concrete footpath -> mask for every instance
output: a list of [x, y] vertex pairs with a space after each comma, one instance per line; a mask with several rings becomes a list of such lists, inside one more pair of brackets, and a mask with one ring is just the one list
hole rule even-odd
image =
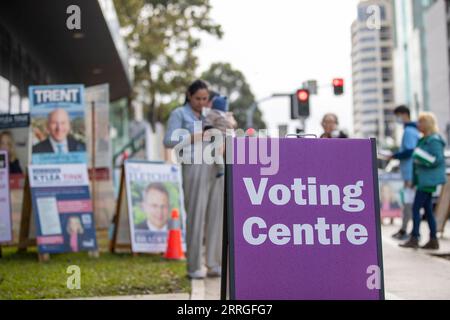
[[[441, 248], [437, 251], [428, 251], [420, 249], [417, 250], [400, 248], [398, 244], [402, 242], [395, 240], [390, 236], [397, 231], [401, 222], [397, 220], [394, 225], [382, 225], [384, 271], [386, 298], [388, 300], [400, 300], [423, 299], [427, 300], [442, 299], [450, 299], [450, 260], [433, 256], [430, 254], [450, 254], [450, 224], [448, 223], [444, 232], [444, 238], [439, 240]], [[204, 280], [193, 280], [191, 299], [196, 300], [215, 300], [220, 299], [220, 278], [208, 278]], [[421, 246], [428, 240], [428, 227], [426, 222], [422, 222], [421, 229], [422, 240]]]
[[[447, 223], [447, 227], [444, 233], [444, 238], [440, 238], [440, 249], [436, 251], [405, 249], [397, 245], [403, 241], [397, 241], [390, 236], [397, 231], [399, 227], [399, 221], [394, 225], [383, 226], [382, 230], [383, 238], [383, 250], [386, 292], [400, 299], [423, 299], [427, 300], [442, 299], [450, 300], [450, 260], [434, 256], [431, 254], [450, 254], [450, 224]], [[428, 227], [426, 222], [422, 222], [421, 229], [421, 245], [425, 244], [429, 237]]]

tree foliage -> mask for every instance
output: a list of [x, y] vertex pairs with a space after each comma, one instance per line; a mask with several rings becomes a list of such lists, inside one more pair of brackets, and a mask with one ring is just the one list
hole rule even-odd
[[[249, 107], [256, 101], [250, 87], [241, 71], [232, 68], [232, 66], [228, 63], [216, 63], [211, 65], [209, 69], [202, 74], [202, 78], [211, 84], [212, 89], [228, 97], [230, 104], [230, 111], [232, 111], [238, 123], [239, 128], [246, 129], [246, 114]], [[262, 119], [262, 114], [258, 108], [254, 114], [253, 121], [255, 129], [262, 129], [267, 127]]]
[[132, 98], [143, 104], [147, 119], [153, 124], [157, 119], [157, 108], [170, 108], [179, 102], [189, 84], [195, 77], [198, 61], [194, 51], [200, 46], [199, 33], [203, 32], [222, 38], [222, 28], [210, 18], [211, 5], [208, 0], [114, 0], [114, 2], [130, 53], [132, 65], [134, 69], [134, 88]]

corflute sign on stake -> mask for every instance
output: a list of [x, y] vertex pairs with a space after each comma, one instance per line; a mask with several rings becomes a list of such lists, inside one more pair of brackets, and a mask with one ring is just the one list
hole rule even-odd
[[[375, 165], [375, 140], [333, 139], [277, 139], [233, 138], [229, 142], [227, 151], [232, 151], [233, 164], [227, 165], [227, 199], [226, 214], [228, 218], [229, 264], [229, 292], [232, 299], [384, 299], [384, 291], [377, 172]], [[261, 148], [275, 144], [278, 148], [271, 148], [271, 166], [277, 170], [267, 170], [267, 161], [250, 161], [269, 153]]]
[[87, 165], [83, 164], [63, 164], [61, 165], [29, 165], [29, 178], [31, 190], [31, 199], [36, 226], [38, 253], [57, 253], [87, 251], [97, 251], [96, 231], [89, 188]]

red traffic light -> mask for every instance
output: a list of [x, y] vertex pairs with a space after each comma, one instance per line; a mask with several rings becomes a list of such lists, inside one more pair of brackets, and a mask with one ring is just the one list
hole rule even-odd
[[344, 92], [344, 80], [341, 78], [334, 78], [332, 82], [333, 86], [333, 90], [335, 95], [342, 95]]
[[294, 111], [290, 113], [296, 116], [296, 118], [301, 117], [308, 117], [310, 113], [309, 110], [310, 97], [310, 93], [309, 90], [305, 89], [298, 89], [294, 95], [292, 95], [291, 104], [291, 109]]
[[301, 89], [297, 91], [297, 96], [298, 100], [303, 101], [307, 101], [309, 97], [309, 92], [307, 90]]
[[333, 80], [333, 86], [343, 86], [344, 84], [344, 80], [341, 78], [336, 78], [334, 79]]

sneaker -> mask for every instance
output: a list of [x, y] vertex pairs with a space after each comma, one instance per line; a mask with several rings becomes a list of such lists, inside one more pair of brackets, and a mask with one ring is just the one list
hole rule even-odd
[[221, 267], [219, 266], [211, 268], [210, 268], [207, 273], [207, 276], [210, 277], [221, 277]]
[[439, 248], [439, 243], [437, 239], [430, 239], [428, 243], [421, 247], [421, 249], [432, 250], [438, 250]]
[[189, 278], [192, 279], [204, 279], [205, 277], [206, 276], [204, 271], [202, 270], [198, 270], [194, 272], [189, 272], [188, 275]]
[[418, 238], [411, 236], [408, 241], [402, 244], [399, 244], [400, 247], [405, 248], [412, 248], [417, 249], [419, 246], [418, 242]]
[[404, 240], [408, 239], [408, 236], [405, 230], [399, 230], [398, 232], [392, 235], [393, 238], [399, 240]]

